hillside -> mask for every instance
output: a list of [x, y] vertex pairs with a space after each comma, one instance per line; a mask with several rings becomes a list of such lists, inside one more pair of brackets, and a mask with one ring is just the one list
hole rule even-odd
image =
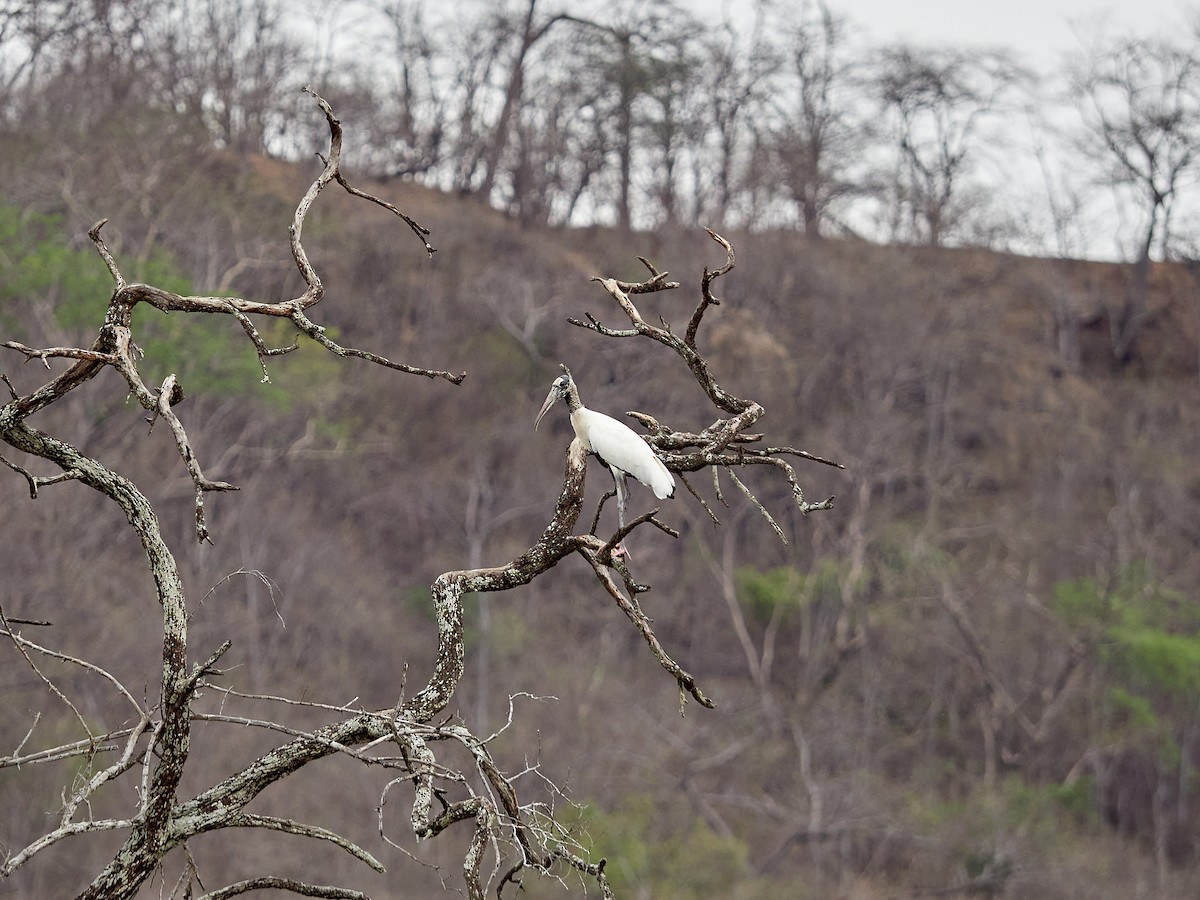
[[[458, 713], [483, 735], [513, 719], [492, 750], [534, 792], [544, 776], [581, 805], [574, 817], [623, 898], [983, 896], [1061, 898], [1195, 897], [1200, 888], [1200, 718], [1194, 701], [1200, 688], [1200, 316], [1194, 272], [1161, 264], [1153, 269], [1148, 317], [1131, 360], [1113, 360], [1108, 320], [1123, 302], [1129, 277], [1121, 266], [936, 248], [890, 247], [777, 233], [730, 234], [738, 266], [720, 282], [701, 342], [725, 387], [761, 398], [774, 438], [846, 466], [797, 465], [808, 498], [836, 497], [834, 510], [799, 515], [785, 481], [752, 471], [745, 477], [788, 538], [786, 547], [732, 484], [694, 483], [722, 521], [720, 528], [686, 490], [662, 510], [680, 537], [639, 529], [633, 557], [657, 635], [718, 704], [678, 716], [678, 690], [581, 564], [568, 560], [528, 588], [470, 601], [471, 648]], [[214, 545], [195, 546], [191, 486], [164, 428], [150, 432], [114, 377], [102, 377], [52, 425], [147, 489], [184, 570], [197, 652], [232, 638], [228, 683], [241, 690], [381, 708], [393, 702], [403, 667], [419, 682], [434, 657], [428, 586], [441, 571], [507, 561], [535, 537], [555, 504], [570, 429], [562, 410], [531, 426], [560, 362], [570, 366], [590, 406], [614, 414], [640, 409], [677, 428], [702, 429], [713, 416], [684, 367], [650, 342], [603, 338], [566, 322], [589, 312], [615, 327], [620, 317], [591, 275], [641, 279], [643, 255], [683, 284], [642, 307], [682, 329], [696, 303], [700, 273], [724, 254], [703, 232], [523, 229], [475, 202], [394, 181], [368, 186], [432, 230], [432, 261], [401, 225], [331, 189], [314, 210], [307, 237], [328, 291], [319, 311], [339, 341], [421, 366], [468, 373], [462, 386], [415, 379], [305, 347], [270, 364], [271, 385], [260, 385], [253, 351], [232, 321], [195, 334], [144, 310], [148, 368], [179, 373], [189, 397], [180, 408], [207, 471], [242, 488], [206, 501]], [[83, 295], [75, 278], [91, 221], [108, 215], [117, 257], [186, 280], [193, 290], [275, 300], [300, 290], [287, 247], [287, 221], [312, 172], [270, 160], [241, 165], [218, 157], [182, 185], [161, 185], [137, 207], [100, 195], [44, 238], [75, 249], [45, 291], [6, 281], [3, 337], [33, 346], [88, 343], [107, 295], [101, 263]], [[157, 612], [138, 548], [115, 511], [74, 483], [49, 487], [32, 503], [24, 479], [0, 479], [0, 598], [5, 614], [52, 621], [55, 644], [139, 685], [155, 667]], [[336, 826], [380, 856], [390, 872], [380, 877], [334, 848], [315, 854], [283, 836], [220, 836], [190, 846], [204, 881], [222, 885], [267, 857], [271, 868], [388, 897], [435, 897], [456, 880], [466, 837], [419, 848], [405, 832], [403, 800], [383, 808], [397, 851], [381, 841], [375, 812], [386, 779], [367, 771], [308, 772], [286, 797], [266, 793], [259, 808]], [[49, 744], [74, 724], [15, 653], [6, 652], [0, 675], [0, 742], [8, 753], [44, 709], [33, 742]], [[21, 847], [54, 809], [64, 770], [0, 770], [0, 846]], [[0, 889], [20, 899], [68, 896], [111, 854], [111, 841], [65, 843]], [[272, 740], [248, 728], [239, 740], [198, 738], [188, 776], [197, 788]], [[35, 387], [44, 371], [10, 353], [0, 364], [20, 391]], [[73, 673], [63, 678], [102, 715], [111, 693]], [[526, 897], [564, 896], [558, 883], [526, 877]], [[602, 494], [604, 474], [589, 471], [589, 501]], [[17, 232], [12, 252], [41, 252]]]

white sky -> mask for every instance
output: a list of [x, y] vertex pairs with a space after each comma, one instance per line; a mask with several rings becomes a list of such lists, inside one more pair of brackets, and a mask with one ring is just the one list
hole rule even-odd
[[[1086, 36], [1098, 21], [1106, 20], [1110, 30], [1116, 33], [1147, 34], [1182, 27], [1198, 4], [1172, 0], [1126, 0], [1122, 3], [1099, 0], [931, 0], [828, 0], [830, 9], [845, 16], [851, 24], [863, 30], [872, 42], [890, 42], [896, 40], [1005, 47], [1022, 55], [1026, 62], [1041, 69], [1057, 64], [1080, 45], [1078, 34]], [[747, 0], [723, 0], [732, 10]]]
[[[1200, 21], [1200, 0], [1010, 0], [825, 0], [832, 11], [845, 17], [853, 29], [860, 30], [870, 43], [906, 41], [1001, 47], [1018, 52], [1025, 62], [1041, 70], [1058, 65], [1100, 21], [1106, 21], [1109, 32], [1145, 35], [1185, 27], [1193, 16]], [[750, 11], [754, 0], [684, 0], [685, 5], [723, 10], [732, 15]]]

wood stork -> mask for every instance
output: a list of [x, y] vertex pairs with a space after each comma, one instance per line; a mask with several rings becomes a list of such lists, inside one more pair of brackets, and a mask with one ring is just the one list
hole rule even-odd
[[[640, 482], [651, 489], [659, 500], [674, 497], [675, 483], [673, 476], [644, 439], [623, 423], [607, 415], [584, 407], [580, 399], [578, 389], [565, 366], [564, 373], [553, 382], [550, 391], [535, 420], [535, 431], [546, 412], [559, 400], [565, 400], [570, 411], [570, 420], [578, 440], [585, 451], [594, 453], [613, 475], [616, 489], [619, 526], [624, 528], [627, 495], [626, 474], [632, 475]], [[618, 546], [617, 554], [626, 554], [625, 548]]]

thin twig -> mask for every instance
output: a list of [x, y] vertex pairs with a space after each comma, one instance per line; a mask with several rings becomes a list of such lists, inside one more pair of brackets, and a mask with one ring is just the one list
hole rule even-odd
[[[97, 741], [87, 722], [73, 702], [54, 683], [50, 678], [43, 673], [27, 652], [27, 648], [64, 661], [75, 662], [107, 675], [98, 667], [41, 647], [15, 633], [9, 628], [2, 609], [0, 609], [0, 625], [4, 625], [0, 632], [8, 637], [33, 671], [55, 696], [59, 698], [72, 712], [93, 746]], [[124, 688], [112, 676], [108, 676], [118, 687], [121, 692], [132, 702], [132, 698]], [[135, 707], [141, 712], [140, 707], [135, 703]]]
[[592, 567], [593, 571], [607, 592], [616, 602], [618, 606], [635, 625], [641, 633], [656, 659], [677, 681], [681, 690], [687, 692], [706, 708], [715, 708], [715, 704], [702, 692], [691, 675], [682, 669], [665, 651], [651, 627], [648, 619], [638, 606], [627, 598], [613, 580], [608, 570], [602, 563], [598, 551], [581, 547], [580, 552]]
[[730, 468], [726, 472], [736, 485], [751, 502], [768, 523], [784, 545], [788, 545], [788, 541], [782, 529], [753, 493], [737, 476]]

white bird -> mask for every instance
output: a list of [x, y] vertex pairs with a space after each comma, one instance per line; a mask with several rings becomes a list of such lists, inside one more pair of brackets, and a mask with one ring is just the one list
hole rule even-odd
[[[577, 438], [585, 452], [593, 452], [613, 474], [616, 490], [619, 526], [624, 528], [627, 492], [625, 477], [627, 473], [652, 490], [659, 500], [674, 497], [675, 482], [671, 473], [643, 438], [623, 423], [607, 415], [584, 407], [575, 384], [564, 365], [564, 374], [554, 381], [548, 395], [535, 420], [535, 431], [545, 413], [559, 400], [565, 400], [570, 411], [570, 419]], [[624, 548], [618, 547], [618, 553], [625, 553]]]

